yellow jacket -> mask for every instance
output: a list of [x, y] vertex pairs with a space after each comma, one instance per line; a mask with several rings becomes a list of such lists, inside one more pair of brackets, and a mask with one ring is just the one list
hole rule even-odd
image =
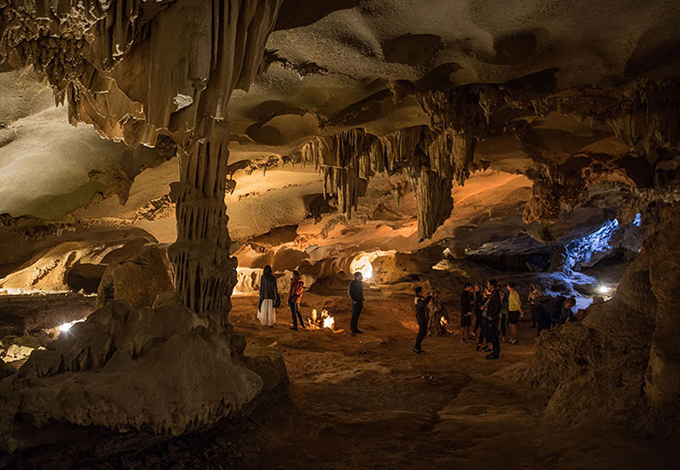
[[514, 290], [509, 293], [508, 308], [509, 311], [520, 311], [521, 309], [521, 302], [520, 297], [517, 291], [515, 290]]

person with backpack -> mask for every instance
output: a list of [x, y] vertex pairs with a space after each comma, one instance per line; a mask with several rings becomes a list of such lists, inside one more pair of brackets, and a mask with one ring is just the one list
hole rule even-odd
[[276, 278], [273, 274], [272, 267], [268, 265], [263, 269], [263, 274], [260, 280], [260, 286], [257, 318], [263, 326], [273, 327], [276, 322], [276, 313], [275, 309], [280, 305], [280, 297], [278, 291]]

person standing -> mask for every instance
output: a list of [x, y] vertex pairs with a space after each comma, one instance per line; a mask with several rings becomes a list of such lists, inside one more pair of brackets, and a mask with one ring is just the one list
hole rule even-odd
[[480, 288], [479, 301], [479, 307], [481, 314], [480, 336], [478, 340], [477, 351], [490, 352], [492, 351], [489, 333], [489, 325], [487, 313], [487, 306], [490, 294], [486, 283], [483, 283]]
[[359, 318], [362, 311], [364, 302], [363, 289], [363, 282], [362, 284], [363, 277], [361, 272], [354, 273], [354, 278], [350, 283], [348, 291], [352, 304], [352, 315], [350, 325], [350, 329], [352, 336], [363, 333], [358, 327]]
[[477, 283], [474, 288], [473, 299], [473, 303], [475, 318], [475, 323], [472, 335], [474, 338], [476, 334], [482, 334], [482, 313], [484, 302], [483, 292], [481, 286]]
[[415, 309], [415, 314], [419, 329], [416, 338], [415, 346], [413, 350], [414, 353], [419, 354], [423, 353], [422, 346], [422, 342], [427, 334], [428, 318], [427, 306], [432, 299], [432, 294], [424, 298], [422, 294], [422, 287], [415, 287], [415, 297], [414, 301]]
[[507, 342], [507, 326], [508, 301], [508, 297], [504, 290], [499, 285], [497, 289], [501, 299], [502, 307], [501, 311], [499, 333], [501, 342]]
[[306, 329], [300, 310], [300, 304], [304, 289], [304, 282], [301, 277], [299, 271], [294, 270], [292, 275], [288, 300], [288, 304], [291, 311], [293, 326], [289, 329], [294, 330], [298, 330], [297, 324], [299, 319], [300, 325], [303, 329]]
[[537, 322], [538, 304], [540, 298], [543, 297], [543, 293], [535, 282], [530, 287], [530, 291], [528, 299], [530, 304], [531, 314], [531, 320], [532, 322], [531, 327], [534, 328], [537, 326]]
[[494, 279], [488, 281], [488, 287], [490, 294], [487, 304], [487, 316], [489, 324], [489, 335], [492, 345], [492, 350], [490, 354], [486, 356], [486, 359], [498, 359], [500, 354], [500, 323], [501, 313], [503, 306], [498, 282]]
[[508, 325], [510, 332], [510, 339], [509, 343], [514, 345], [518, 344], [518, 324], [520, 317], [524, 315], [521, 309], [521, 300], [519, 294], [515, 288], [515, 284], [512, 282], [507, 282], [507, 288], [509, 292], [508, 297]]
[[461, 342], [466, 342], [470, 337], [470, 327], [472, 322], [473, 310], [473, 288], [471, 283], [466, 282], [463, 290], [461, 293]]
[[263, 270], [263, 274], [260, 280], [260, 287], [258, 309], [258, 313], [257, 318], [263, 326], [273, 327], [276, 322], [275, 304], [279, 298], [278, 296], [277, 281], [273, 273], [271, 266], [267, 265]]

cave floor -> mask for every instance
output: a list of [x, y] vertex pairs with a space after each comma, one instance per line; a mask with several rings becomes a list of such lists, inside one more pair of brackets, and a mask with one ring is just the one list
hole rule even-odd
[[[336, 333], [326, 330], [290, 331], [290, 313], [280, 309], [275, 328], [262, 327], [255, 317], [256, 297], [235, 297], [230, 318], [237, 331], [247, 336], [249, 342], [279, 348], [285, 357], [291, 381], [289, 399], [255, 413], [252, 418], [260, 434], [254, 447], [240, 447], [241, 463], [246, 468], [408, 469], [579, 468], [676, 468], [680, 448], [668, 442], [648, 439], [625, 431], [603, 428], [595, 424], [565, 429], [542, 418], [546, 399], [514, 379], [520, 367], [533, 352], [535, 331], [527, 320], [520, 324], [520, 345], [503, 344], [500, 361], [489, 361], [470, 343], [461, 343], [457, 328], [453, 337], [427, 338], [422, 346], [427, 352], [418, 356], [412, 352], [416, 329], [411, 297], [394, 298], [371, 291], [360, 321], [364, 334], [352, 338], [347, 331]], [[335, 316], [338, 329], [349, 328], [350, 307], [341, 291], [333, 297], [306, 295], [302, 304], [303, 316], [309, 316], [311, 308], [325, 306]], [[449, 311], [456, 323], [458, 311]]]
[[[169, 440], [148, 437], [144, 450], [129, 450], [104, 459], [86, 457], [71, 449], [55, 448], [0, 458], [0, 468], [25, 469], [360, 469], [640, 469], [676, 469], [680, 448], [677, 443], [644, 437], [625, 430], [607, 428], [593, 424], [569, 428], [547, 421], [543, 415], [547, 399], [515, 379], [521, 367], [533, 353], [535, 331], [526, 320], [520, 324], [520, 346], [503, 343], [500, 361], [487, 361], [472, 343], [460, 343], [457, 327], [453, 337], [426, 338], [423, 346], [427, 353], [416, 356], [412, 351], [416, 330], [411, 297], [369, 290], [360, 323], [363, 334], [352, 338], [347, 331], [351, 311], [344, 290], [321, 296], [306, 292], [302, 305], [303, 316], [310, 316], [311, 308], [326, 308], [335, 316], [337, 331], [323, 330], [291, 331], [289, 310], [280, 308], [275, 328], [262, 327], [256, 319], [256, 296], [234, 296], [230, 320], [236, 331], [245, 335], [248, 343], [245, 353], [255, 355], [264, 348], [276, 348], [284, 355], [290, 378], [289, 394], [261, 400], [247, 419], [228, 420], [205, 432], [189, 434]], [[459, 319], [457, 310], [448, 309], [455, 325]]]

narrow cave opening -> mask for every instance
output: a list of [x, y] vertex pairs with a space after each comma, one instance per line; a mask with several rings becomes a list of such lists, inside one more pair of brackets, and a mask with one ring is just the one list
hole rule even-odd
[[68, 270], [65, 277], [66, 285], [72, 292], [82, 292], [86, 294], [96, 294], [103, 276], [106, 269], [106, 265], [98, 264], [83, 263], [75, 266]]

